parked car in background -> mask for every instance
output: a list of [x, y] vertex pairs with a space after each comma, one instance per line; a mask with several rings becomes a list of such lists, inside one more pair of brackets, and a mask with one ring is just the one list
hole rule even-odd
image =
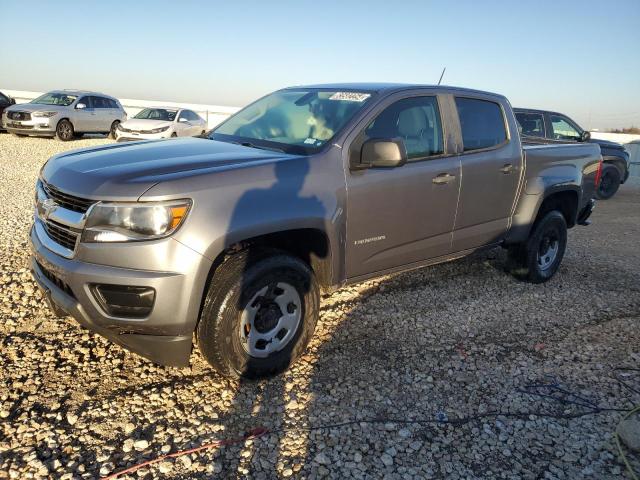
[[126, 113], [118, 100], [113, 97], [100, 93], [71, 90], [50, 91], [28, 103], [15, 105], [5, 109], [2, 118], [3, 125], [9, 132], [19, 136], [54, 136], [63, 141], [67, 141], [81, 136], [86, 133], [98, 133], [107, 134], [115, 139], [115, 130], [119, 123], [126, 120]]
[[179, 137], [198, 136], [205, 134], [207, 128], [205, 120], [191, 110], [168, 107], [146, 108], [127, 121], [120, 124], [116, 130], [116, 141], [147, 140]]
[[[15, 100], [12, 98], [0, 92], [0, 119], [2, 118], [3, 113], [5, 109], [15, 104]], [[3, 128], [2, 121], [0, 120], [0, 130], [4, 129]]]
[[622, 145], [610, 141], [591, 138], [590, 132], [583, 129], [574, 121], [566, 115], [557, 112], [531, 109], [515, 108], [514, 112], [521, 129], [524, 144], [549, 143], [588, 142], [600, 145], [604, 163], [602, 177], [596, 196], [600, 199], [610, 199], [628, 178], [630, 168], [629, 155]]
[[31, 270], [54, 314], [74, 316], [81, 324], [134, 351], [164, 365], [187, 366], [194, 337], [204, 358], [224, 375], [254, 377], [271, 375], [284, 369], [302, 355], [318, 321], [320, 289], [330, 289], [396, 272], [456, 259], [482, 248], [501, 245], [509, 249], [509, 271], [522, 280], [541, 284], [557, 273], [567, 246], [567, 229], [588, 221], [602, 164], [599, 146], [591, 144], [522, 146], [515, 117], [507, 99], [500, 95], [461, 88], [386, 84], [339, 84], [285, 89], [266, 96], [227, 119], [205, 138], [104, 146], [55, 155], [42, 168], [36, 187], [36, 209], [30, 239], [33, 254]]

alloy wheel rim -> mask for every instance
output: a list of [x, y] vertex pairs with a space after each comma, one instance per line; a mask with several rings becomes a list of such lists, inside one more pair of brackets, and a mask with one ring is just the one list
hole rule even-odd
[[246, 353], [253, 357], [264, 358], [285, 348], [292, 340], [300, 324], [302, 315], [302, 302], [299, 294], [295, 287], [285, 282], [275, 282], [260, 289], [247, 303], [242, 312], [238, 333], [241, 344]]

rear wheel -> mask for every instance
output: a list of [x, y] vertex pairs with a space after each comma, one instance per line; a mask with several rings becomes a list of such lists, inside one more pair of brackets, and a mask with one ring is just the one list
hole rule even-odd
[[605, 165], [602, 172], [600, 183], [596, 192], [596, 198], [604, 200], [613, 197], [619, 188], [621, 181], [621, 176], [618, 168], [613, 165]]
[[509, 257], [508, 270], [516, 277], [532, 283], [544, 283], [553, 277], [559, 268], [566, 250], [567, 236], [567, 226], [564, 216], [558, 211], [553, 210], [547, 213], [535, 223], [529, 238], [526, 242], [509, 247]]
[[112, 123], [108, 136], [108, 138], [112, 139], [116, 139], [117, 138], [116, 131], [119, 125], [120, 125], [120, 121], [117, 120]]
[[274, 375], [288, 368], [304, 351], [314, 331], [318, 316], [319, 302], [319, 290], [312, 271], [306, 264], [297, 258], [276, 250], [243, 251], [228, 259], [218, 268], [206, 297], [197, 331], [198, 347], [208, 363], [225, 376], [255, 378]]
[[73, 139], [75, 134], [73, 126], [69, 120], [64, 119], [57, 123], [56, 132], [56, 136], [59, 140], [64, 141], [69, 141]]
[[177, 136], [178, 136], [176, 132], [173, 132], [170, 137], [173, 138], [177, 138]]

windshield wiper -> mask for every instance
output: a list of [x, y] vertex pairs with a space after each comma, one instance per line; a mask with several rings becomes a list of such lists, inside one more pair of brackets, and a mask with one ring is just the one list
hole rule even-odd
[[254, 143], [243, 141], [245, 142], [231, 142], [233, 143], [247, 147], [260, 149], [273, 151], [282, 153], [286, 153], [284, 149], [279, 148], [275, 147], [265, 146], [253, 144]]

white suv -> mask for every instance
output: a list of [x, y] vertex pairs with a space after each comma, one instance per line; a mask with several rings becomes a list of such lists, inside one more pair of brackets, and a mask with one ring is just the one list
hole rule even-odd
[[115, 138], [115, 132], [119, 124], [126, 120], [127, 116], [120, 102], [113, 97], [99, 93], [81, 91], [64, 90], [49, 92], [25, 104], [19, 104], [6, 108], [2, 116], [2, 124], [7, 131], [19, 136], [55, 136], [64, 142], [81, 136], [86, 133], [103, 133]]

